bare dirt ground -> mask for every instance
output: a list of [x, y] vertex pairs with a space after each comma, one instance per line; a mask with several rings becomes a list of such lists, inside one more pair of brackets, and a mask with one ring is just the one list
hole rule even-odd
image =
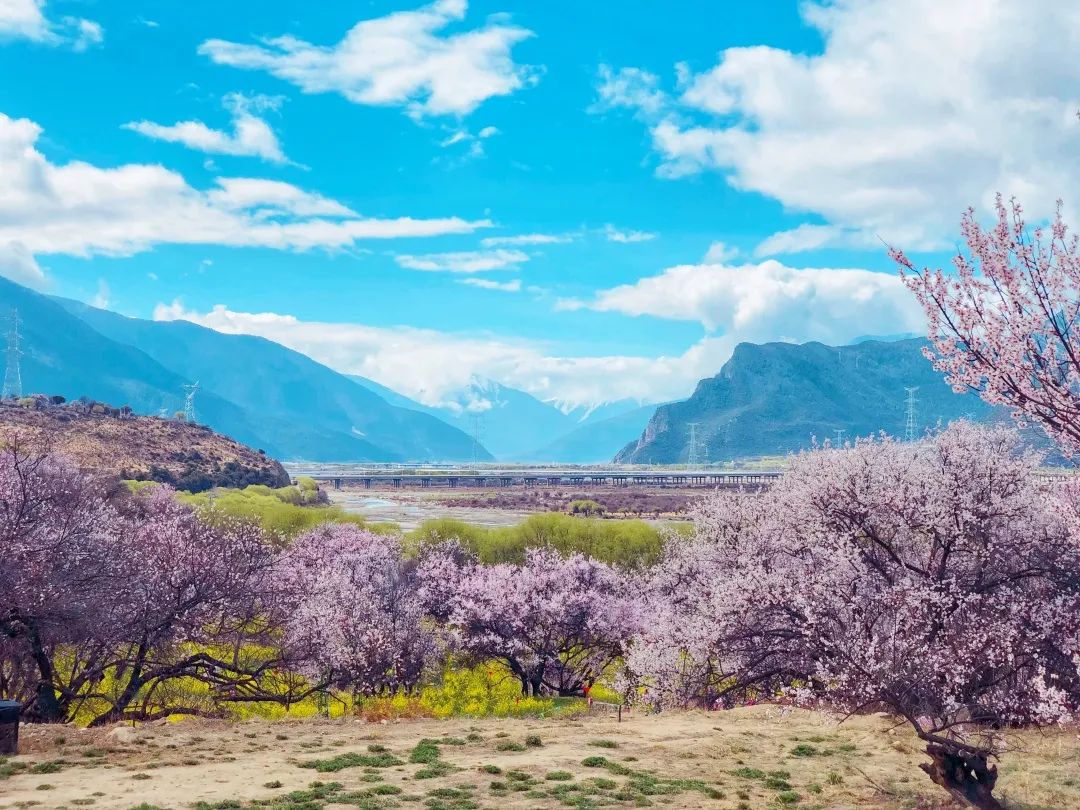
[[[882, 717], [856, 717], [839, 725], [822, 715], [763, 706], [712, 713], [632, 714], [620, 724], [611, 716], [545, 720], [503, 719], [416, 720], [376, 724], [353, 720], [231, 723], [195, 720], [147, 727], [83, 731], [65, 727], [23, 727], [20, 755], [0, 765], [0, 808], [52, 808], [245, 810], [262, 807], [278, 810], [338, 810], [410, 807], [455, 810], [475, 808], [640, 807], [761, 809], [770, 808], [949, 808], [955, 805], [918, 770], [919, 746], [907, 731]], [[1017, 735], [1019, 748], [1003, 757], [999, 792], [1010, 809], [1080, 808], [1080, 739], [1075, 728]]]

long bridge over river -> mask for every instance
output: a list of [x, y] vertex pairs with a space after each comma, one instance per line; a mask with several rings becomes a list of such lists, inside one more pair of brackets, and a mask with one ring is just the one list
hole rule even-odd
[[427, 470], [412, 468], [388, 469], [351, 469], [347, 466], [290, 464], [286, 466], [293, 479], [304, 476], [339, 489], [346, 486], [370, 488], [467, 488], [569, 486], [586, 488], [591, 487], [681, 488], [739, 488], [758, 489], [771, 485], [782, 473], [773, 471], [659, 470], [591, 469], [485, 469], [471, 468], [440, 470]]

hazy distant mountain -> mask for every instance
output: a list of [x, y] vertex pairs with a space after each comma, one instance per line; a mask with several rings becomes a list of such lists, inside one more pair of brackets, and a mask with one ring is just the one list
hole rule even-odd
[[689, 400], [659, 407], [640, 436], [618, 453], [618, 461], [642, 463], [674, 463], [688, 461], [691, 427], [695, 423], [698, 459], [714, 461], [745, 456], [782, 454], [810, 446], [815, 436], [818, 441], [835, 438], [838, 429], [846, 440], [883, 431], [903, 436], [906, 422], [906, 387], [916, 387], [916, 428], [918, 432], [966, 415], [979, 420], [992, 417], [991, 409], [974, 394], [955, 394], [921, 353], [925, 340], [911, 339], [892, 342], [874, 341], [834, 348], [816, 342], [799, 345], [786, 343], [740, 344], [717, 376], [702, 380]]
[[608, 462], [625, 446], [630, 438], [639, 435], [645, 427], [658, 406], [654, 405], [637, 406], [633, 409], [619, 412], [615, 415], [593, 421], [591, 416], [578, 427], [547, 445], [529, 453], [525, 460], [537, 462], [559, 462], [579, 464], [596, 464]]
[[576, 428], [578, 423], [573, 417], [523, 391], [505, 386], [492, 380], [476, 377], [466, 386], [444, 397], [446, 403], [438, 407], [424, 405], [364, 377], [352, 376], [352, 380], [379, 394], [393, 404], [431, 414], [472, 436], [479, 430], [480, 442], [496, 459], [509, 461], [531, 458], [534, 451]]
[[[158, 322], [128, 318], [74, 301], [47, 298], [7, 282], [0, 289], [0, 309], [17, 303], [21, 316], [29, 320], [23, 308], [37, 307], [41, 314], [34, 321], [47, 335], [34, 335], [28, 343], [37, 352], [53, 346], [50, 367], [54, 378], [29, 379], [25, 389], [88, 395], [118, 404], [124, 402], [143, 413], [181, 407], [183, 382], [200, 382], [197, 407], [199, 420], [283, 459], [360, 461], [459, 460], [473, 457], [473, 442], [468, 436], [435, 418], [393, 406], [375, 394], [305, 356], [263, 338], [223, 334], [186, 322]], [[105, 358], [93, 347], [98, 344], [114, 347]], [[111, 388], [95, 382], [98, 377], [118, 380]], [[131, 396], [146, 389], [148, 379], [154, 382], [153, 389], [140, 396]], [[58, 335], [66, 337], [62, 345], [55, 343]]]

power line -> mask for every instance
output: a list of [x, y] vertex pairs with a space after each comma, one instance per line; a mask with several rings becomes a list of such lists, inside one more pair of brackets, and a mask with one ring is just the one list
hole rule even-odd
[[10, 398], [18, 398], [22, 397], [21, 357], [22, 353], [20, 341], [18, 311], [13, 308], [11, 312], [11, 325], [7, 335], [6, 366], [1, 396], [5, 399]]
[[917, 437], [916, 398], [915, 395], [919, 387], [905, 387], [907, 394], [906, 407], [905, 440], [910, 443], [915, 441]]

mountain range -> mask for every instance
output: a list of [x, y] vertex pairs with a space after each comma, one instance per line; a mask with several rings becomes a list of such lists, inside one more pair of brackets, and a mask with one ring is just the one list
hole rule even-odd
[[[224, 334], [186, 321], [157, 321], [132, 318], [72, 300], [47, 296], [0, 277], [0, 313], [18, 311], [22, 346], [21, 371], [24, 392], [89, 398], [115, 405], [128, 404], [137, 414], [170, 415], [184, 408], [185, 386], [198, 382], [195, 404], [197, 421], [283, 460], [396, 462], [417, 461], [567, 460], [605, 462], [645, 425], [645, 412], [613, 435], [603, 419], [641, 407], [632, 402], [611, 403], [588, 412], [565, 412], [526, 393], [489, 380], [475, 379], [440, 408], [428, 407], [365, 378], [345, 376], [297, 352], [260, 337]], [[547, 446], [560, 447], [566, 458], [550, 455]], [[596, 433], [581, 428], [596, 424]], [[474, 440], [478, 422], [480, 443]]]
[[[124, 403], [141, 414], [171, 414], [184, 408], [184, 386], [198, 381], [197, 420], [280, 459], [368, 461], [399, 461], [415, 459], [468, 459], [474, 454], [471, 437], [430, 415], [396, 407], [330, 369], [298, 353], [262, 338], [226, 335], [186, 322], [158, 322], [128, 318], [67, 299], [50, 298], [0, 277], [0, 313], [16, 309], [20, 320], [22, 385], [25, 392], [89, 398], [119, 406]], [[491, 459], [485, 450], [478, 457]]]
[[543, 401], [523, 391], [503, 385], [493, 380], [476, 377], [437, 406], [424, 405], [362, 376], [350, 376], [352, 380], [378, 394], [392, 404], [433, 415], [473, 436], [499, 460], [522, 462], [607, 463], [627, 440], [641, 431], [655, 408], [625, 399], [607, 403], [591, 409], [580, 408], [564, 411], [555, 404]]
[[658, 407], [638, 439], [622, 448], [615, 460], [627, 463], [679, 463], [786, 454], [827, 440], [848, 439], [884, 432], [903, 437], [908, 429], [908, 389], [913, 389], [913, 431], [917, 434], [964, 416], [978, 420], [1002, 418], [974, 394], [956, 394], [923, 355], [924, 339], [868, 340], [854, 345], [836, 347], [814, 342], [799, 345], [787, 343], [739, 344], [717, 375], [701, 381], [689, 399]]
[[901, 436], [906, 431], [907, 389], [914, 388], [917, 433], [959, 417], [1000, 418], [975, 395], [956, 395], [922, 355], [922, 339], [874, 340], [838, 347], [815, 343], [740, 344], [716, 376], [700, 381], [688, 400], [655, 406], [622, 399], [589, 409], [574, 409], [483, 378], [475, 378], [435, 406], [423, 404], [364, 377], [349, 377], [290, 349], [260, 337], [224, 334], [186, 321], [156, 321], [131, 318], [75, 301], [49, 297], [0, 277], [0, 313], [16, 309], [20, 318], [22, 390], [131, 406], [136, 413], [168, 415], [183, 409], [185, 385], [200, 384], [195, 402], [197, 421], [281, 460], [389, 462], [418, 461], [497, 461], [585, 463], [673, 463], [783, 454], [828, 439], [863, 436], [882, 431]]

